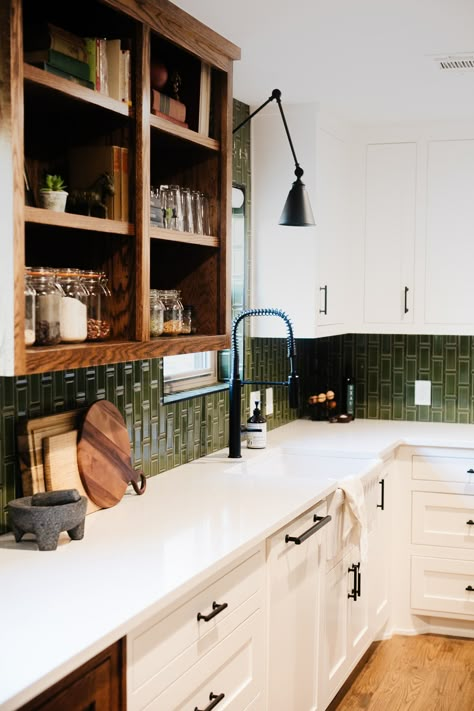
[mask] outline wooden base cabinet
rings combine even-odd
[[[22,707],[20,711],[83,711],[91,709],[95,711],[125,711],[126,707],[125,701],[124,640],[120,640],[94,657],[79,668]]]
[[[268,640],[267,644],[268,660],[268,711],[287,711],[292,708],[301,711],[313,711],[318,708],[318,650],[320,607],[320,591],[325,553],[325,522],[330,523],[326,517],[326,503],[321,503],[272,536],[267,542],[267,558],[269,591],[268,604]],[[324,523],[313,535],[307,533]]]

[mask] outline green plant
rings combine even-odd
[[[44,191],[64,191],[66,187],[63,178],[59,175],[46,174],[44,180],[44,184],[41,189]]]

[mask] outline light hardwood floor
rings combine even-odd
[[[474,640],[449,637],[428,634],[410,637],[398,636],[375,644],[368,659],[359,668],[329,707],[328,711],[366,710],[373,711],[474,711]]]

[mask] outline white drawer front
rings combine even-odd
[[[420,492],[412,492],[412,543],[434,545],[469,549],[474,551],[474,497],[469,495]]]
[[[251,708],[260,711],[265,708],[264,697],[264,651],[263,612],[257,612],[207,654],[202,657],[188,672],[178,679],[145,707],[145,711],[192,711],[196,709],[204,710],[209,706],[211,693],[217,696],[224,694],[223,698],[215,707],[216,711],[242,711],[253,701]]]
[[[460,456],[448,456],[413,455],[412,462],[412,478],[415,480],[426,480],[452,482],[474,484],[474,450],[471,454],[468,450],[460,450]]]
[[[474,562],[469,561],[451,560],[412,556],[411,605],[413,609],[430,611],[439,615],[452,613],[474,616]]]
[[[170,684],[189,669],[202,656],[223,639],[262,605],[264,559],[262,550],[254,555],[210,585],[165,617],[158,617],[143,624],[127,636],[127,657],[128,661],[127,684],[128,707],[131,711],[144,708],[149,701],[157,696]],[[197,620],[198,612],[206,616],[213,611],[213,603],[220,605],[226,603],[227,607],[209,621]]]

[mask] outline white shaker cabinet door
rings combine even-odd
[[[366,186],[365,256],[365,280],[364,319],[365,323],[390,324],[413,323],[414,264],[417,148],[416,143],[385,143],[367,145]]]
[[[425,323],[430,324],[474,324],[474,280],[472,274],[474,259],[474,189],[472,179],[474,171],[474,140],[456,140],[431,141],[428,146],[427,185],[426,267],[425,306]]]

